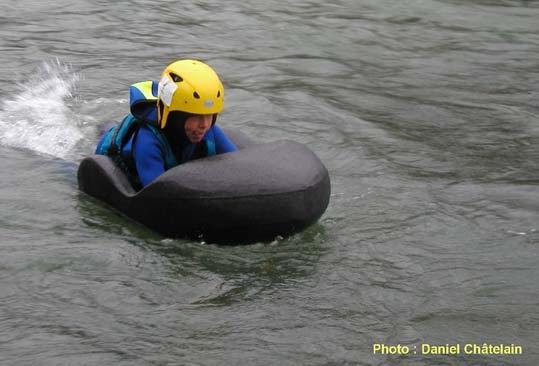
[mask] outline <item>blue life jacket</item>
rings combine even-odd
[[[96,150],[96,154],[105,155],[113,159],[118,166],[124,171],[132,183],[137,187],[141,186],[133,164],[128,160],[132,160],[132,154],[130,150],[128,153],[129,157],[124,156],[123,151],[130,140],[143,125],[150,130],[157,139],[163,148],[164,155],[165,171],[177,165],[178,162],[166,137],[158,127],[156,101],[157,103],[157,91],[158,83],[153,81],[145,81],[134,84],[130,86],[130,107],[131,113],[119,124],[110,129],[102,138]],[[216,149],[213,134],[210,130],[204,140],[206,143],[208,156],[212,156],[216,154]],[[195,150],[196,144],[191,144],[183,151],[180,163],[190,160]]]

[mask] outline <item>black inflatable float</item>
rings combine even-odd
[[[239,148],[237,152],[219,155],[186,163],[169,170],[138,192],[134,190],[124,173],[106,156],[92,155],[82,160],[78,170],[78,183],[82,191],[104,202],[135,220],[168,237],[202,238],[206,241],[220,243],[242,243],[271,240],[279,235],[286,236],[302,230],[317,221],[328,206],[330,193],[330,181],[328,172],[316,155],[304,145],[291,141],[279,141],[267,143],[256,143],[239,131],[227,129],[226,133]]]

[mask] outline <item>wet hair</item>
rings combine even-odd
[[[168,141],[173,151],[177,158],[181,152],[182,148],[190,143],[190,142],[185,132],[185,123],[190,114],[184,112],[178,111],[171,111],[168,116],[167,122],[163,130],[164,134]]]

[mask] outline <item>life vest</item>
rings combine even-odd
[[[158,83],[153,81],[143,81],[130,86],[130,109],[131,113],[119,124],[110,129],[102,139],[96,150],[96,154],[105,155],[113,159],[118,166],[123,170],[134,185],[140,187],[138,176],[134,171],[134,167],[126,160],[122,153],[123,148],[138,130],[142,126],[148,128],[158,140],[164,150],[164,155],[165,171],[179,164],[168,141],[163,133],[158,127],[156,101],[157,103],[157,89]],[[216,151],[213,131],[209,130],[204,140],[206,143],[208,156],[216,155]],[[190,160],[195,150],[196,144],[191,144],[183,151],[180,163]]]

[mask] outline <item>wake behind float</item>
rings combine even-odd
[[[317,221],[327,208],[330,194],[330,180],[327,170],[315,154],[303,144],[291,141],[278,141],[267,143],[256,143],[239,131],[227,129],[226,134],[237,145],[238,151],[196,160],[179,165],[169,170],[138,192],[132,187],[123,171],[115,165],[111,159],[102,155],[92,155],[82,160],[78,170],[78,183],[82,191],[108,204],[117,210],[163,235],[170,237],[202,238],[208,242],[223,243],[242,243],[271,240],[279,235],[286,236],[300,231]]]

